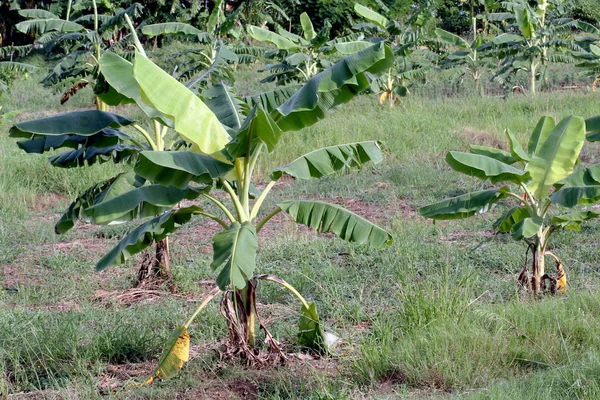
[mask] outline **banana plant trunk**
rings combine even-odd
[[[155,248],[155,257],[152,268],[151,272],[152,276],[165,276],[169,275],[170,271],[169,254],[169,247],[168,238],[166,238],[157,242]]]
[[[255,295],[256,288],[255,283],[249,282],[247,286],[243,290],[239,291],[240,296],[243,302],[243,311],[245,315],[245,333],[247,342],[250,347],[254,348],[256,344],[255,322],[256,310],[256,293]]]
[[[531,63],[530,70],[530,93],[533,95],[537,94],[536,93],[536,77],[537,67],[536,63]]]
[[[155,243],[155,250],[154,257],[148,256],[142,263],[137,274],[137,279],[134,286],[137,288],[147,286],[153,286],[169,277],[170,273],[169,248],[168,237]]]
[[[535,247],[533,257],[532,273],[531,282],[531,288],[533,293],[536,294],[540,293],[541,281],[543,276],[545,272],[545,263],[544,254],[545,250],[542,242],[538,241]]]

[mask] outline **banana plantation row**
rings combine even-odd
[[[202,23],[166,22],[155,23],[161,16],[173,20],[178,16],[176,2],[167,16],[160,14],[149,5],[134,3],[123,9],[100,4],[75,2],[51,4],[48,10],[41,8],[16,10],[21,20],[15,28],[33,40],[33,44],[14,46],[5,44],[0,51],[0,90],[6,89],[15,71],[22,73],[36,69],[23,57],[35,52],[44,54],[51,66],[42,81],[43,85],[57,85],[63,94],[63,103],[83,87],[90,85],[100,93],[106,85],[97,61],[104,52],[113,52],[131,61],[133,37],[127,27],[125,15],[132,20],[142,43],[156,46],[173,37],[189,42],[189,48],[171,55],[170,60],[177,65],[170,74],[199,94],[221,81],[234,86],[236,65],[244,63],[263,63],[264,82],[274,82],[283,86],[303,83],[339,59],[383,40],[394,52],[394,62],[381,77],[368,76],[371,91],[378,94],[381,102],[397,103],[415,82],[422,82],[438,69],[455,69],[454,81],[464,82],[483,94],[486,82],[495,81],[508,92],[525,78],[529,92],[534,93],[548,83],[548,67],[554,64],[574,64],[581,75],[590,77],[588,84],[595,88],[600,76],[600,31],[597,25],[570,17],[576,2],[565,0],[539,0],[536,4],[523,0],[481,5],[475,0],[469,0],[468,14],[471,18],[471,27],[467,38],[436,27],[439,12],[430,2],[414,3],[412,15],[399,20],[386,17],[386,6],[381,2],[372,9],[355,2],[352,18],[344,28],[334,30],[327,20],[317,27],[306,12],[301,14],[293,24],[283,7],[273,2],[248,1],[236,7],[225,1],[216,1]],[[179,18],[193,20],[203,7],[193,2]]]

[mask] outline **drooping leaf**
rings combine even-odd
[[[167,212],[149,220],[138,227],[128,234],[96,264],[96,270],[101,271],[110,266],[125,262],[129,257],[139,252],[152,245],[155,241],[159,241],[165,238],[170,234],[176,231],[179,227],[188,222],[194,214],[201,211],[200,207],[193,206]]]
[[[359,52],[349,56],[339,61],[331,67],[318,74],[305,83],[295,94],[273,112],[273,117],[283,131],[289,131],[298,130],[311,125],[325,117],[326,112],[338,105],[348,102],[361,91],[369,87],[369,83],[364,74],[365,72],[378,73],[388,69],[392,65],[394,58],[392,51],[383,42],[379,42]]]
[[[41,154],[51,150],[63,148],[77,149],[81,147],[92,147],[95,145],[99,147],[106,147],[113,146],[122,142],[132,138],[128,135],[115,129],[109,128],[105,128],[98,132],[90,135],[67,134],[63,135],[57,135],[33,134],[31,139],[19,141],[18,146],[27,153],[34,153]]]
[[[75,111],[50,117],[17,123],[10,130],[10,137],[25,138],[31,138],[35,135],[75,135],[90,136],[99,132],[107,128],[117,128],[135,123],[135,121],[119,115],[107,112],[95,110],[84,110],[82,111]]]
[[[178,325],[172,333],[163,353],[155,370],[153,371],[152,378],[168,379],[176,375],[178,372],[189,359],[190,345],[190,334],[185,326]]]
[[[290,200],[277,204],[281,209],[291,215],[297,223],[303,224],[323,233],[331,232],[344,240],[361,244],[367,244],[372,247],[377,248],[392,244],[393,240],[392,235],[376,225],[365,219],[340,206],[319,201],[299,200]]]
[[[284,103],[297,92],[300,87],[299,85],[280,87],[273,90],[246,97],[244,98],[244,102],[251,108],[255,106],[260,106],[264,110],[270,113]]]
[[[459,36],[442,29],[436,27],[435,34],[438,38],[447,43],[451,45],[460,47],[465,49],[469,49],[471,47],[469,43]]]
[[[19,11],[18,9],[18,14],[25,18],[32,19],[59,19],[59,17],[51,12],[46,10],[40,9],[20,9]]]
[[[149,106],[161,112],[168,119],[174,121],[174,129],[187,141],[193,144],[193,150],[213,157],[222,158],[220,152],[229,141],[230,137],[213,112],[191,91],[152,62],[138,53],[136,53],[133,70],[134,76],[142,92],[142,99]]]
[[[554,186],[559,188],[563,186],[581,186],[600,185],[600,163],[591,167],[585,168],[574,172],[566,178],[560,181],[556,184]]]
[[[231,225],[229,230],[218,233],[213,238],[213,261],[210,266],[214,270],[224,266],[217,278],[217,284],[221,290],[225,290],[227,286],[231,283],[233,289],[237,290],[245,288],[249,278],[252,277],[256,264],[256,251],[258,247],[256,229],[251,223],[247,222],[240,223],[236,221]]]
[[[334,173],[345,168],[355,168],[360,167],[365,163],[370,161],[376,164],[382,161],[383,157],[381,150],[381,142],[369,141],[327,147],[313,151],[298,158],[287,165],[277,168],[271,172],[270,176],[272,180],[277,180],[284,174],[292,176],[296,178],[303,179],[320,178]]]
[[[190,152],[145,151],[140,153],[138,162],[135,168],[135,172],[139,175],[150,181],[158,183],[165,186],[172,186],[182,189],[186,189],[190,181],[208,185],[212,184],[213,179],[223,176],[234,167],[230,164],[227,164],[208,156]]]
[[[357,52],[365,49],[373,45],[373,43],[366,41],[353,41],[349,42],[345,42],[335,43],[334,47],[340,54],[345,55],[353,54]]]
[[[277,26],[277,31],[276,33],[286,39],[298,45],[304,46],[308,46],[309,45],[309,41],[308,41],[301,36],[298,35],[292,32],[288,31],[284,29],[280,26]]]
[[[554,184],[567,177],[573,172],[575,165],[578,160],[579,154],[585,140],[585,123],[583,118],[570,116],[564,119],[551,131],[542,132],[535,153],[531,156],[531,161],[527,164],[526,169],[530,174],[532,180],[528,184],[529,189],[535,198],[542,198],[546,196],[550,187]]]
[[[592,211],[579,211],[573,213],[562,215],[557,216],[553,216],[551,220],[551,224],[557,226],[567,229],[572,230],[580,230],[582,222],[587,221],[585,220],[595,219],[600,217],[600,213]]]
[[[298,334],[300,344],[321,354],[326,354],[328,350],[325,341],[315,302],[310,302],[308,309],[303,305],[301,309],[301,316],[298,323],[300,332]]]
[[[34,19],[21,22],[15,25],[16,29],[24,33],[30,33],[34,32],[40,34],[52,31],[55,31],[63,33],[76,32],[80,32],[86,30],[83,26],[74,22],[54,18],[48,19]]]
[[[455,219],[461,219],[466,218],[489,211],[493,205],[506,196],[506,188],[500,189],[493,189],[468,193],[419,208],[420,215],[428,218],[444,220]]]
[[[155,36],[171,34],[180,34],[196,36],[200,42],[204,42],[210,39],[211,35],[207,32],[202,31],[189,24],[178,22],[167,22],[165,23],[161,23],[146,25],[142,28],[142,33],[147,36],[151,37]]]
[[[485,146],[474,145],[470,145],[470,149],[471,153],[489,157],[499,161],[506,164],[511,165],[518,161],[509,153],[503,150],[491,147]]]
[[[492,158],[482,155],[451,151],[447,154],[446,159],[447,163],[456,171],[484,180],[489,179],[491,183],[510,182],[517,184],[525,182],[529,179],[529,175],[526,171],[520,170],[512,166]]]
[[[372,23],[385,30],[390,21],[387,18],[380,14],[358,3],[355,3],[354,8],[355,12],[368,21]]]
[[[5,45],[0,48],[0,58],[22,57],[30,53],[33,49],[33,45],[29,44],[27,45],[13,46],[9,45]]]
[[[116,176],[102,182],[96,183],[79,195],[70,205],[55,225],[55,233],[60,234],[65,233],[73,227],[75,222],[83,217],[83,210],[90,207],[99,202],[104,201],[133,189],[143,184],[144,182],[136,178],[135,174],[131,172],[127,172]]]
[[[158,184],[153,184],[134,188],[120,195],[95,204],[83,211],[84,217],[94,224],[102,224],[118,222],[124,222],[139,218],[143,218],[158,215],[166,211],[176,204],[183,200],[191,200],[196,199],[199,195],[207,190],[207,188],[187,188],[182,190],[171,186],[166,187]]]
[[[129,16],[132,20],[138,17],[142,14],[144,8],[140,3],[134,2],[127,7],[127,8],[117,11],[112,15],[108,16],[105,20],[103,20],[99,30],[103,32],[112,32],[116,28],[124,27],[126,23],[125,19],[125,15]]]
[[[0,69],[8,70],[17,72],[22,73],[31,72],[35,71],[38,67],[35,66],[30,64],[12,61],[0,61]]]
[[[600,185],[596,185],[592,186],[584,186],[564,187],[553,193],[550,198],[553,204],[558,204],[558,205],[571,208],[578,204],[589,204],[594,203],[600,200]]]
[[[109,144],[105,142],[106,136],[98,138],[99,134],[91,136],[80,148],[67,151],[63,153],[49,157],[48,161],[54,166],[65,168],[69,168],[93,165],[96,162],[102,163],[110,161],[117,163],[125,162],[129,161],[137,155],[141,150],[137,145],[117,143],[113,144]]]
[[[496,45],[500,45],[507,44],[511,42],[518,42],[523,40],[525,39],[521,36],[516,34],[508,33],[504,33],[499,35],[492,39],[492,43]]]

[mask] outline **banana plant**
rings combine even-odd
[[[594,40],[592,43],[582,43],[586,48],[579,51],[574,51],[572,54],[578,62],[574,65],[578,68],[582,70],[582,75],[593,78],[592,87],[592,91],[595,92],[597,87],[600,83],[600,47],[598,42]]]
[[[25,45],[21,46],[8,46],[0,47],[0,95],[8,89],[14,73],[18,73],[27,74],[37,69],[36,66],[29,64],[15,61],[15,58],[24,56],[30,53],[32,49],[32,45]]]
[[[496,186],[490,189],[468,193],[419,208],[420,214],[425,217],[440,220],[462,219],[490,211],[501,200],[512,200],[510,207],[492,224],[497,233],[511,234],[513,239],[527,243],[526,261],[518,280],[536,294],[547,290],[560,293],[566,291],[566,277],[562,263],[558,257],[549,250],[550,237],[559,229],[579,230],[583,221],[600,217],[600,213],[591,209],[587,206],[600,200],[600,164],[575,170],[579,160],[579,155],[586,139],[586,123],[582,117],[570,116],[557,123],[550,117],[541,118],[529,138],[527,151],[522,147],[510,130],[505,131],[510,144],[510,151],[483,146],[472,145],[469,153],[452,151],[447,154],[446,161],[456,171],[487,181]],[[556,259],[556,275],[546,274],[545,261],[546,254]],[[600,118],[588,121],[594,128],[588,129],[588,139],[594,138],[595,130],[599,130]],[[528,272],[527,255],[531,251],[531,278]],[[569,210],[579,205],[585,206]]]
[[[129,40],[120,33],[120,29],[125,26],[125,16],[138,17],[143,9],[139,3],[132,3],[128,8],[118,11],[113,14],[100,14],[96,0],[92,0],[92,14],[86,13],[90,4],[83,5],[78,2],[69,2],[65,19],[49,11],[38,9],[25,9],[19,10],[19,15],[28,19],[16,25],[17,30],[28,34],[37,35],[36,46],[44,49],[48,57],[57,61],[52,66],[48,74],[42,79],[41,83],[47,86],[62,85],[67,88],[60,99],[62,105],[83,88],[89,85],[97,91],[96,85],[102,86],[103,82],[98,66],[98,61],[104,51],[110,48],[114,50],[123,48]],[[96,96],[96,105],[98,110],[109,111],[106,105]]]
[[[497,51],[497,55],[502,61],[501,67],[493,77],[505,77],[514,74],[519,71],[526,71],[529,76],[529,89],[531,94],[536,94],[536,82],[544,75],[548,63],[574,63],[573,57],[568,53],[572,50],[578,50],[572,32],[575,28],[589,32],[597,33],[598,29],[590,24],[570,18],[566,18],[566,4],[560,0],[538,0],[535,8],[524,0],[516,0],[503,3],[509,12],[489,14],[488,19],[506,23],[508,31],[497,36],[491,40]]]
[[[337,44],[344,43],[349,44],[360,39],[360,35],[356,34],[330,39],[330,26],[327,22],[320,31],[315,31],[313,24],[307,13],[301,13],[300,20],[302,31],[302,36],[287,31],[279,26],[276,33],[265,28],[251,25],[247,26],[248,35],[257,41],[276,46],[277,50],[265,51],[264,57],[273,62],[266,65],[260,72],[267,71],[271,74],[260,82],[275,82],[279,85],[287,85],[293,83],[302,83],[307,81],[323,70],[334,65],[326,56],[336,54],[339,48]],[[359,48],[353,47],[354,52],[369,46],[358,44]]]
[[[444,30],[440,28],[436,28],[435,33],[436,37],[443,43],[450,48],[459,49],[447,53],[441,60],[441,67],[445,69],[458,68],[464,69],[462,75],[466,74],[470,75],[475,85],[475,90],[482,94],[483,88],[481,84],[481,80],[485,71],[496,67],[494,60],[489,57],[490,44],[484,42],[484,38],[480,35],[475,37],[475,40],[469,42],[459,36]]]
[[[390,109],[399,102],[400,98],[408,95],[410,87],[415,80],[425,80],[426,72],[431,69],[433,62],[437,61],[437,55],[430,51],[418,47],[423,44],[423,27],[431,16],[431,12],[423,7],[418,8],[408,19],[404,25],[395,20],[391,20],[373,10],[355,2],[354,11],[368,22],[354,27],[367,34],[371,31],[373,36],[370,40],[383,40],[391,46],[395,55],[395,62],[383,76],[371,77],[371,90],[379,96],[379,105],[389,101]],[[339,51],[343,53],[345,43],[338,45]],[[366,40],[361,43],[368,43]]]
[[[324,118],[329,110],[347,102],[369,86],[365,73],[377,74],[385,71],[393,61],[391,49],[380,42],[343,59],[314,77],[292,94],[261,94],[247,98],[238,97],[224,84],[214,86],[204,94],[204,101],[148,59],[137,41],[138,47],[132,63],[114,54],[106,53],[100,58],[100,66],[110,87],[113,100],[121,95],[121,102],[136,102],[158,128],[156,139],[145,133],[152,147],[137,153],[135,165],[127,183],[134,182],[120,193],[104,194],[104,183],[92,188],[89,202],[82,201],[73,205],[71,216],[80,215],[97,223],[119,222],[139,217],[151,217],[127,235],[95,264],[98,271],[122,262],[156,242],[164,239],[195,217],[211,218],[223,229],[213,237],[213,269],[218,272],[216,279],[218,291],[212,292],[186,324],[177,327],[152,378],[172,376],[187,359],[186,350],[189,346],[188,327],[210,297],[222,291],[221,309],[229,328],[228,354],[242,356],[250,363],[262,363],[285,358],[277,341],[270,335],[257,314],[255,289],[259,280],[272,282],[290,290],[302,303],[299,340],[302,345],[325,353],[327,345],[315,304],[305,300],[299,292],[279,277],[257,273],[256,256],[258,245],[257,234],[277,213],[288,213],[293,220],[322,232],[330,232],[347,241],[379,247],[391,244],[392,238],[388,232],[340,206],[319,201],[290,199],[280,202],[268,212],[263,210],[265,200],[277,181],[285,175],[300,179],[315,179],[383,160],[379,142],[370,141],[333,146],[312,151],[271,172],[269,183],[259,191],[252,180],[258,159],[273,153],[286,132],[299,130]],[[74,142],[82,137],[90,138],[132,135],[124,131],[132,127],[144,132],[134,121],[116,114],[92,110],[85,119],[73,112],[47,119],[21,123],[11,128],[11,136],[29,137],[22,146],[57,147],[70,140]],[[262,357],[255,339],[257,323],[265,332],[269,349],[267,356]],[[184,145],[170,150],[160,148],[157,143],[165,141],[167,132],[172,132]],[[200,201],[217,206],[218,213],[209,212]],[[185,199],[198,201],[193,205],[180,208],[179,203]],[[230,202],[211,194],[214,190],[224,192]],[[80,142],[71,144],[79,150]],[[117,181],[105,183],[114,186]]]

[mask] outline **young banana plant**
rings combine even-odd
[[[529,90],[531,94],[535,94],[538,80],[544,77],[549,62],[572,63],[576,60],[567,52],[578,47],[572,35],[572,31],[576,29],[598,34],[600,30],[592,25],[575,19],[566,17],[567,11],[564,0],[538,0],[534,6],[524,0],[514,0],[503,3],[509,12],[493,13],[487,16],[493,21],[511,22],[507,25],[508,31],[492,39],[492,43],[497,51],[496,56],[502,60],[501,66],[492,79],[512,75],[519,71],[527,72],[529,76]]]
[[[139,217],[152,217],[127,235],[97,263],[96,269],[101,270],[124,261],[156,241],[162,240],[197,215],[217,221],[223,230],[213,237],[213,270],[219,270],[216,280],[219,291],[223,292],[221,309],[228,322],[230,354],[243,356],[251,363],[269,362],[284,357],[277,343],[262,324],[256,312],[255,288],[259,280],[274,282],[292,291],[302,302],[300,343],[321,352],[326,352],[325,340],[314,302],[309,303],[283,279],[269,275],[256,275],[257,234],[273,216],[284,211],[297,222],[309,226],[320,232],[330,232],[347,241],[379,247],[391,244],[392,238],[388,232],[340,206],[313,200],[285,200],[266,213],[262,210],[265,200],[277,181],[284,175],[300,179],[320,178],[350,168],[357,168],[369,162],[377,163],[383,160],[379,142],[371,141],[333,146],[313,151],[271,172],[269,183],[259,192],[253,182],[257,161],[273,152],[286,132],[299,130],[323,119],[329,110],[349,101],[369,85],[365,73],[378,74],[388,69],[393,60],[391,49],[380,42],[343,59],[311,79],[296,92],[278,91],[245,98],[236,97],[227,86],[219,83],[204,93],[204,102],[190,90],[148,59],[139,45],[132,63],[112,53],[105,53],[98,62],[111,89],[100,96],[115,103],[137,103],[152,121],[158,134],[154,139],[132,120],[115,114],[92,110],[85,115],[73,113],[16,125],[11,130],[11,135],[26,138],[31,147],[55,148],[68,142],[85,153],[87,143],[76,140],[106,137],[109,133],[118,140],[134,138],[133,134],[120,131],[134,127],[152,145],[137,154],[135,166],[129,178],[135,184],[118,194],[103,195],[104,182],[87,197],[93,199],[73,205],[70,216],[80,215],[98,223],[121,221]],[[178,327],[154,376],[167,377],[186,360],[187,330],[200,308],[186,324]],[[264,329],[269,348],[268,357],[260,357],[255,339],[257,323]],[[183,199],[200,200],[216,205],[218,213],[211,213],[198,204],[182,207],[177,206]],[[173,131],[184,145],[177,147],[160,147],[166,131]],[[229,203],[210,193],[215,190],[225,192]],[[113,157],[120,153],[115,149],[110,153]]]
[[[446,69],[457,68],[462,68],[463,71],[461,75],[469,74],[474,82],[476,92],[477,91],[483,96],[483,87],[481,84],[481,80],[486,70],[495,68],[494,60],[489,58],[490,43],[485,43],[483,36],[478,36],[470,43],[459,36],[439,28],[436,28],[435,33],[436,37],[447,46],[457,48],[457,50],[447,53],[443,58],[441,62],[441,67]]]
[[[287,85],[293,83],[304,83],[325,69],[331,67],[332,63],[327,56],[339,52],[338,44],[353,43],[360,37],[359,33],[330,39],[330,30],[331,26],[327,23],[320,31],[315,31],[311,20],[307,13],[301,13],[300,20],[302,31],[302,36],[291,33],[280,27],[275,32],[261,27],[249,25],[247,29],[249,36],[258,41],[276,46],[277,50],[265,51],[264,57],[274,62],[268,64],[260,72],[267,71],[271,74],[260,82],[275,82],[279,85]],[[364,45],[361,49],[368,46]]]
[[[387,74],[371,77],[371,90],[379,95],[379,105],[389,101],[390,109],[399,102],[401,97],[405,97],[410,93],[409,88],[415,80],[424,80],[426,73],[431,67],[433,62],[438,57],[433,53],[418,47],[423,43],[423,26],[431,16],[431,12],[419,6],[414,13],[410,16],[404,25],[394,20],[390,20],[384,16],[356,2],[354,8],[355,12],[368,22],[354,27],[362,29],[366,36],[374,32],[374,37],[369,40],[383,40],[392,47],[395,57],[395,63],[388,69]],[[343,53],[345,44],[340,44],[337,49]]]
[[[444,220],[466,218],[491,210],[495,204],[504,199],[513,199],[513,204],[492,226],[499,233],[510,233],[515,240],[521,240],[527,242],[527,249],[525,266],[518,280],[529,285],[533,293],[537,294],[547,289],[544,284],[546,279],[551,280],[549,290],[560,292],[566,291],[566,278],[561,260],[549,251],[549,242],[553,233],[562,228],[579,230],[583,221],[599,217],[600,213],[585,207],[563,214],[563,210],[582,204],[587,205],[600,200],[600,164],[575,171],[581,149],[586,139],[586,123],[582,118],[570,116],[556,124],[550,116],[541,118],[529,139],[527,152],[523,149],[512,132],[505,130],[510,146],[510,152],[490,147],[472,145],[470,153],[451,151],[446,158],[447,163],[456,171],[496,184],[508,184],[499,187],[465,194],[420,208],[420,214],[428,218]],[[545,255],[551,255],[556,261],[556,278],[546,274]],[[532,251],[531,278],[527,274],[527,254]],[[597,129],[599,120],[589,120]],[[588,133],[588,139],[593,138],[593,133]]]

